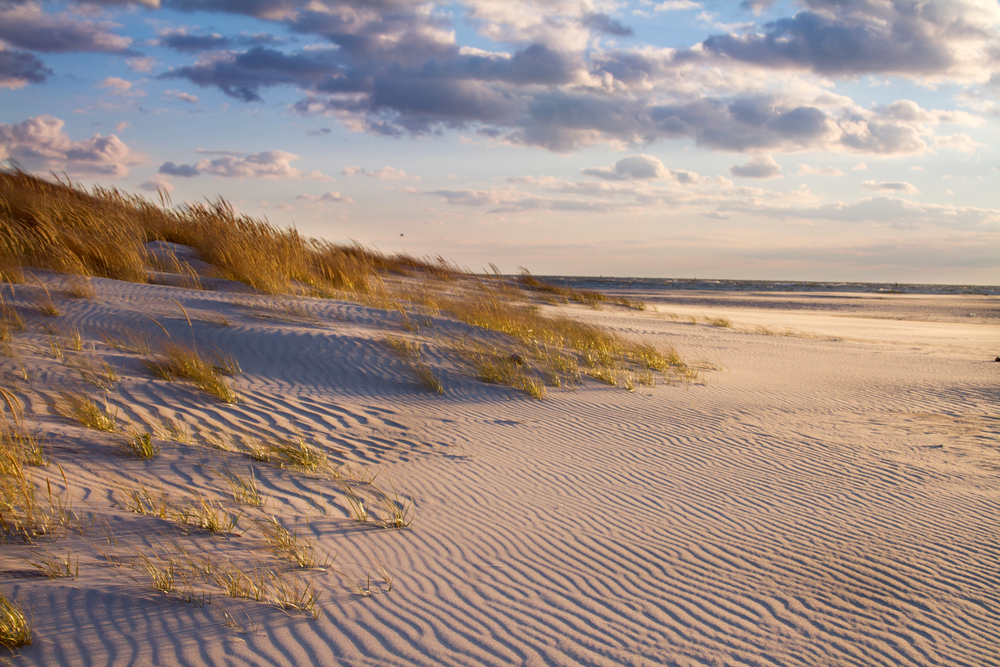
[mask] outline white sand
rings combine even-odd
[[[258,318],[236,303],[271,299],[96,280],[96,301],[59,300],[58,326],[76,326],[125,377],[110,397],[131,420],[174,417],[206,432],[264,427],[305,437],[334,451],[333,459],[368,464],[418,505],[412,528],[395,532],[351,521],[332,482],[260,464],[256,468],[271,499],[268,511],[337,555],[333,570],[308,573],[323,590],[320,620],[213,592],[211,604],[191,605],[153,590],[141,570],[113,567],[97,552],[166,554],[178,548],[222,554],[262,552],[254,532],[224,538],[199,531],[178,538],[174,524],[111,506],[111,478],[142,480],[178,497],[193,490],[219,495],[227,488],[215,472],[228,461],[245,469],[249,459],[207,447],[160,440],[161,455],[149,464],[118,455],[106,435],[82,429],[51,411],[45,399],[78,382],[73,371],[43,354],[48,338],[37,329],[21,336],[25,364],[37,374],[24,393],[72,486],[67,492],[54,464],[38,474],[82,510],[89,508],[108,521],[112,544],[101,526],[35,544],[2,546],[3,593],[18,597],[35,618],[36,642],[12,659],[17,664],[52,665],[284,664],[393,665],[986,665],[1000,664],[1000,362],[1000,328],[988,316],[961,320],[954,313],[974,307],[997,313],[998,297],[894,298],[891,320],[879,307],[809,309],[726,304],[659,302],[658,311],[560,309],[722,367],[706,373],[707,384],[660,386],[631,393],[589,381],[538,401],[506,388],[484,385],[452,365],[438,369],[448,393],[440,397],[417,387],[410,371],[377,340],[394,326],[393,314],[336,301],[298,300],[320,323]],[[192,335],[173,298],[189,309],[199,346],[216,345],[240,360],[243,404],[227,407],[184,383],[152,382],[136,356],[107,349],[95,331],[116,321],[154,333],[153,316],[181,341]],[[69,547],[79,556],[80,578],[41,579],[23,559],[41,552],[63,555]],[[673,321],[666,313],[731,317],[734,329]],[[345,588],[369,575],[380,593],[365,597]],[[223,624],[222,610],[255,625],[242,635]],[[748,333],[757,327],[802,333],[799,337]],[[391,593],[379,576],[376,560],[395,577]],[[0,359],[9,383],[17,365]],[[229,327],[204,321],[222,313]]]

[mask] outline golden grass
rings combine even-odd
[[[69,180],[45,180],[14,167],[0,167],[0,267],[9,267],[3,274],[12,279],[20,277],[19,266],[35,266],[82,277],[95,276],[135,282],[146,282],[150,258],[144,244],[155,239],[193,246],[205,261],[217,267],[222,278],[241,281],[265,293],[329,296],[339,291],[368,294],[377,272],[422,272],[438,278],[449,276],[456,271],[441,259],[428,261],[405,256],[390,256],[355,245],[340,245],[301,236],[296,230],[279,228],[266,221],[238,214],[225,199],[170,208],[164,200],[162,206],[113,188],[96,187],[89,191]],[[175,264],[168,259],[165,268],[195,277],[181,261]]]
[[[72,551],[68,549],[65,558],[59,557],[51,553],[37,552],[33,554],[34,560],[30,559],[25,559],[28,563],[37,569],[44,575],[50,579],[54,579],[64,577],[75,578],[79,578],[79,555],[77,555],[75,562],[72,558]]]
[[[151,340],[149,336],[130,328],[124,327],[119,327],[112,330],[103,331],[101,337],[105,344],[114,349],[135,354],[147,355],[151,355],[153,351]]]
[[[79,372],[82,379],[104,391],[110,391],[122,379],[116,369],[102,359],[92,355],[79,354],[65,357],[65,363]]]
[[[226,365],[221,367],[206,358],[194,348],[182,344],[170,342],[164,345],[162,353],[155,359],[146,361],[146,366],[156,378],[169,381],[179,378],[186,379],[199,388],[228,404],[239,403],[240,397],[235,388],[235,383],[227,382],[219,376],[226,374],[235,374],[239,368],[235,361],[230,359],[220,360]]]
[[[521,267],[521,275],[517,278],[517,282],[521,287],[542,294],[547,303],[558,304],[560,299],[565,303],[572,301],[590,306],[598,310],[606,303],[617,305],[638,310],[645,310],[646,306],[643,302],[622,297],[610,297],[600,292],[589,290],[578,290],[571,288],[563,288],[538,280],[526,269]]]
[[[420,358],[422,346],[420,342],[407,340],[397,336],[386,335],[383,340],[387,345],[401,356],[417,377],[421,386],[438,394],[444,394],[444,387],[428,364]],[[404,322],[409,322],[408,317]]]
[[[120,438],[118,441],[119,447],[122,451],[141,460],[151,460],[160,452],[159,447],[153,443],[153,439],[151,433],[144,433],[134,432]]]
[[[117,428],[116,414],[111,414],[106,398],[103,409],[87,396],[80,392],[69,393],[65,392],[61,394],[61,400],[56,402],[56,409],[62,416],[71,419],[88,428],[108,432],[114,432]]]
[[[293,532],[288,530],[273,516],[268,515],[264,520],[255,522],[258,531],[270,548],[278,555],[297,564],[301,568],[327,567],[330,562],[329,558],[321,559],[317,557],[315,545],[312,540],[304,536],[299,535],[297,529]]]
[[[10,649],[32,644],[32,625],[31,621],[18,602],[11,600],[0,592],[0,644]]]

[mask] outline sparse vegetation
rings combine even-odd
[[[124,452],[141,460],[151,460],[160,452],[159,447],[153,443],[153,439],[151,433],[141,432],[133,432],[119,438],[119,446]]]
[[[105,399],[103,408],[99,406],[85,394],[78,392],[61,394],[62,400],[56,404],[57,411],[65,417],[72,419],[85,427],[101,431],[112,432],[117,429],[116,411],[112,414]]]
[[[204,358],[195,348],[172,342],[165,344],[162,354],[155,359],[146,361],[146,366],[156,378],[172,382],[176,378],[186,379],[199,388],[225,403],[232,404],[239,402],[239,396],[234,383],[229,383],[222,379],[219,366]],[[222,369],[228,373],[238,372],[238,365],[232,360],[228,358],[222,362],[230,364]]]
[[[19,604],[0,593],[0,645],[12,649],[31,644],[33,635],[31,621]]]

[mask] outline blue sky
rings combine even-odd
[[[158,188],[169,191],[174,203],[224,196],[243,212],[334,241],[356,240],[385,250],[446,257],[477,271],[491,262],[508,272],[524,266],[539,274],[975,283],[1000,284],[1000,4],[995,0],[830,0],[718,2],[686,0],[140,0],[104,0],[90,3],[0,0],[0,156],[42,173],[62,171],[79,180],[155,196]]]

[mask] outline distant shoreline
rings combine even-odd
[[[964,294],[993,296],[1000,295],[1000,286],[861,282],[711,279],[606,277],[588,276],[561,276],[539,275],[535,278],[560,287],[569,287],[577,289],[612,290],[679,290],[745,292],[814,292],[893,294],[960,295]]]

